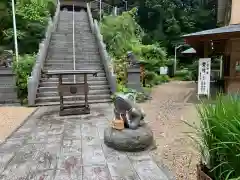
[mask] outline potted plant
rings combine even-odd
[[[212,104],[203,103],[199,105],[197,109],[200,117],[200,124],[196,126],[192,126],[196,129],[194,137],[192,136],[195,142],[197,142],[201,155],[201,160],[197,166],[197,176],[198,180],[236,180],[240,179],[240,101],[239,96],[227,95],[228,96],[219,95],[216,101]]]

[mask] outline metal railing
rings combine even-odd
[[[75,45],[75,7],[73,3],[73,69],[76,70],[76,60]],[[76,83],[76,76],[74,73],[74,83]]]
[[[107,15],[114,14],[115,10],[116,12],[115,8],[117,8],[113,6],[104,2],[101,1],[103,0],[95,0],[90,2],[89,3],[89,4],[91,8],[91,9],[96,10],[99,12],[99,19],[101,22],[102,15],[105,14]]]

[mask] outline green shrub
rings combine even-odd
[[[103,35],[103,39],[106,45],[107,49],[113,60],[114,66],[114,71],[117,75],[117,84],[126,84],[127,79],[126,72],[127,63],[126,54],[128,51],[132,51],[136,55],[137,59],[144,62],[146,71],[146,82],[151,88],[154,84],[154,80],[156,76],[157,76],[155,72],[159,69],[159,67],[166,63],[166,50],[158,45],[157,44],[149,45],[143,45],[141,42],[143,35],[143,31],[137,23],[135,19],[136,10],[135,8],[130,11],[125,12],[119,16],[105,16],[101,22],[101,34]],[[153,73],[147,73],[151,71]]]
[[[26,103],[27,99],[28,91],[28,85],[27,87],[28,82],[28,78],[31,74],[33,66],[34,65],[36,56],[34,55],[29,55],[27,54],[23,56],[20,56],[18,62],[14,61],[13,67],[16,78],[16,82],[17,88],[18,97],[21,101],[22,103]]]
[[[160,75],[156,76],[154,80],[156,86],[157,85],[164,83],[169,82],[169,76],[167,75]]]
[[[124,55],[125,55],[127,51],[131,50],[132,48],[140,43],[142,35],[142,30],[135,20],[136,8],[135,8],[131,10],[132,11],[122,13],[120,16],[105,16],[102,21],[100,25],[101,29],[101,32],[103,36],[103,39],[106,44],[107,50],[115,57],[120,58]]]
[[[147,87],[152,87],[157,84],[154,82],[156,81],[157,75],[155,72],[150,71],[146,71],[145,73],[144,80],[145,78],[145,83]]]
[[[185,69],[180,70],[176,71],[175,78],[175,79],[185,81],[189,81],[193,80],[193,77],[192,72],[185,68]]]
[[[137,46],[132,49],[135,55],[145,64],[144,66],[146,70],[151,71],[157,72],[159,69],[159,67],[166,65],[167,61],[166,54],[167,56],[165,49],[161,47],[156,44],[151,44],[153,45],[141,45]]]
[[[194,139],[198,142],[199,148],[204,162],[211,171],[211,175],[215,180],[226,179],[230,180],[234,178],[239,179],[240,177],[240,112],[239,114],[240,106],[239,95],[228,95],[226,96],[220,95],[214,104],[208,104],[204,103],[198,107],[198,111],[200,116],[200,127],[196,127],[197,138]]]

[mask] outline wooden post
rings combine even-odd
[[[87,75],[85,72],[84,77],[84,88],[85,102],[85,107],[88,107],[88,86],[87,79]]]
[[[208,58],[209,52],[209,48],[208,50],[209,46],[209,42],[208,41],[204,41],[204,56],[203,54],[204,58]]]
[[[63,96],[60,89],[58,88],[60,99],[60,111],[64,109],[63,102]],[[58,77],[59,77],[59,85],[62,85],[62,76],[60,73]]]

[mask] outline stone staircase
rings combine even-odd
[[[111,101],[109,84],[107,80],[103,65],[102,65],[97,45],[96,40],[90,29],[87,13],[82,10],[82,11],[74,13],[75,23],[75,48],[76,66],[76,70],[94,70],[98,71],[98,77],[93,77],[92,75],[88,75],[89,93],[89,103],[96,103],[109,102]],[[69,11],[61,11],[59,19],[58,26],[56,30],[52,35],[51,41],[49,46],[47,58],[44,65],[44,70],[74,70],[73,49],[73,12]],[[59,105],[59,98],[57,86],[58,84],[58,78],[53,76],[54,77],[48,78],[42,76],[38,90],[36,100],[36,105]],[[77,96],[71,96],[65,97],[64,101],[71,103],[78,102],[76,103],[84,102],[84,95],[79,95]],[[68,76],[63,76],[63,82],[74,82],[74,78],[72,74]],[[83,75],[76,75],[76,82],[83,82]]]
[[[13,72],[12,73],[12,68],[0,67],[0,106],[13,105],[20,105],[20,103],[17,97],[16,84]]]

